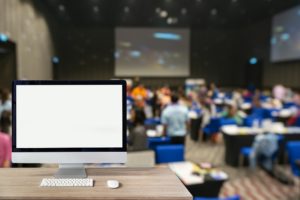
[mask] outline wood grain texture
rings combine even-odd
[[[91,168],[87,169],[88,176],[94,179],[94,187],[88,187],[84,188],[78,187],[38,187],[43,177],[44,178],[51,177],[57,169],[53,168],[26,168],[4,169],[0,169],[0,199],[10,200],[11,199],[20,199],[24,200],[31,199],[37,200],[54,199],[94,200],[98,199],[105,200],[127,200],[131,199],[138,200],[148,199],[157,200],[192,200],[192,196],[176,176],[175,174],[165,167],[160,167],[158,168],[106,168],[102,169],[96,168]],[[121,187],[117,189],[108,189],[105,182],[110,179],[116,179],[121,183]]]

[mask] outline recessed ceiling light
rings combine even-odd
[[[160,17],[164,18],[167,17],[168,13],[167,11],[163,10],[160,12]]]
[[[65,12],[65,6],[61,4],[60,4],[58,8],[59,8],[59,10],[63,12],[64,10]]]
[[[214,16],[218,14],[218,10],[215,8],[213,8],[210,12],[210,14]]]
[[[130,12],[130,8],[127,6],[124,7],[124,12],[127,13],[129,13]]]
[[[171,17],[168,17],[167,19],[167,23],[170,24],[172,24],[173,20]]]
[[[181,14],[184,15],[187,13],[187,9],[186,8],[182,8],[181,10]]]
[[[168,17],[167,19],[167,23],[170,24],[176,24],[178,22],[178,18],[174,17]]]
[[[93,9],[94,12],[97,13],[99,12],[99,7],[98,6],[94,6]]]
[[[235,3],[239,0],[231,0],[232,3]]]

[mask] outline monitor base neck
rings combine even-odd
[[[57,172],[55,173],[54,177],[57,178],[86,178],[87,176],[86,171],[83,164],[59,164],[59,168]]]

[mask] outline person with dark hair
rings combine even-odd
[[[164,126],[164,135],[170,136],[171,138],[171,143],[178,144],[184,144],[185,140],[185,135],[187,134],[188,126],[188,108],[178,103],[179,101],[179,96],[175,93],[174,92],[171,96],[171,104],[170,104],[163,110],[162,115],[161,121]]]
[[[129,132],[128,143],[129,147],[128,148],[129,151],[137,151],[146,150],[147,148],[147,139],[146,130],[144,126],[144,122],[146,118],[145,112],[141,109],[136,109],[132,111],[133,129]]]

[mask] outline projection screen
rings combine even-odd
[[[187,29],[174,29],[152,28],[116,28],[115,39],[115,76],[131,76],[154,77],[184,77],[190,75],[190,69],[189,65],[190,61],[190,31]]]
[[[282,13],[278,14],[273,17],[272,24],[271,50],[271,61],[274,62],[287,61],[296,60],[300,60],[300,6],[297,6]]]

